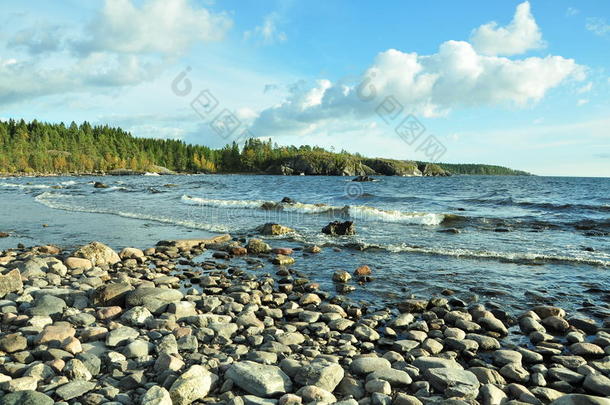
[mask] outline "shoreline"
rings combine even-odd
[[[304,403],[355,405],[413,405],[439,403],[451,398],[454,404],[500,404],[509,400],[537,404],[610,404],[604,397],[610,395],[610,318],[598,323],[550,306],[537,306],[522,314],[511,314],[495,303],[469,304],[451,296],[451,285],[447,285],[446,296],[422,298],[407,297],[380,309],[321,289],[293,268],[318,250],[310,246],[303,253],[280,246],[283,241],[235,240],[227,234],[212,238],[163,241],[148,249],[125,248],[118,253],[101,243],[91,243],[72,252],[53,246],[11,249],[0,252],[0,295],[3,311],[0,349],[5,353],[0,372],[0,388],[5,394],[3,403],[21,403],[27,399],[43,404],[77,400],[86,403],[127,400],[135,404],[188,404],[198,401],[236,405],[296,405]],[[337,290],[345,293],[375,277],[368,265],[331,274]],[[266,260],[276,264],[276,275],[262,274],[256,269]]]

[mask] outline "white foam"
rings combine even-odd
[[[113,215],[128,218],[150,221],[167,224],[171,224],[193,229],[206,230],[212,232],[224,233],[230,231],[227,227],[219,225],[207,224],[174,218],[122,211],[115,211],[107,209],[103,209],[79,206],[73,202],[73,198],[67,195],[55,194],[49,192],[45,192],[35,197],[35,201],[43,205],[53,209],[57,209],[74,212],[80,212],[102,214]],[[64,200],[71,200],[67,202]]]
[[[49,189],[53,186],[46,185],[36,184],[22,184],[6,183],[2,182],[4,183],[0,183],[0,187],[8,187],[26,189]]]
[[[181,201],[187,204],[221,208],[262,209],[262,205],[266,203],[272,204],[276,204],[282,211],[294,213],[311,214],[322,214],[326,213],[345,214],[351,218],[356,220],[428,225],[432,226],[441,224],[446,217],[444,214],[421,212],[406,212],[390,210],[385,210],[373,207],[365,206],[345,206],[341,207],[324,204],[310,204],[297,202],[293,204],[287,204],[277,203],[260,200],[231,200],[209,199],[194,197],[183,195]]]
[[[143,176],[160,176],[160,174],[158,173],[151,172],[147,172],[143,174],[145,175]]]
[[[475,258],[505,260],[513,262],[558,262],[586,264],[595,266],[610,267],[610,258],[606,260],[591,258],[574,256],[554,255],[535,253],[527,253],[505,252],[474,250],[458,248],[432,248],[411,246],[404,244],[395,245],[375,246],[394,253],[405,252],[418,253],[453,257],[460,258]]]

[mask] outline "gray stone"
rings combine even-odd
[[[141,401],[141,405],[173,405],[169,392],[165,388],[158,386],[154,386],[149,388],[147,392],[142,396]]]
[[[593,393],[610,397],[610,378],[602,375],[596,375],[590,374],[585,378],[583,386],[589,391]]]
[[[454,360],[444,358],[436,357],[419,357],[413,361],[413,365],[423,372],[429,369],[436,368],[442,368],[457,369],[461,370],[464,368]]]
[[[151,312],[154,314],[159,314],[163,312],[167,309],[168,304],[181,301],[184,295],[179,290],[162,288],[146,287],[142,287],[128,293],[126,297],[126,304],[133,307],[136,306],[144,306]]]
[[[56,390],[56,395],[66,401],[79,397],[94,389],[96,385],[95,383],[81,380],[75,380],[61,386]]]
[[[556,400],[549,405],[610,405],[610,399],[600,397],[581,394],[569,394],[563,396]]]
[[[20,391],[8,394],[1,398],[0,402],[4,405],[52,405],[55,403],[52,398],[42,393],[37,392],[35,391],[28,390],[24,391]]]
[[[339,364],[323,359],[316,359],[308,364],[304,365],[299,369],[293,379],[302,386],[313,385],[321,388],[332,393],[334,390],[344,377],[344,370]]]
[[[139,334],[138,330],[126,326],[122,326],[109,332],[106,336],[106,345],[110,347],[114,347],[133,339],[138,338]]]
[[[353,373],[362,375],[371,373],[377,371],[391,368],[391,363],[387,360],[383,358],[375,357],[361,357],[352,361],[350,365],[350,369]]]
[[[204,367],[200,365],[193,365],[184,373],[177,378],[171,386],[169,392],[173,405],[188,405],[195,401],[200,400],[206,397],[215,383],[219,379],[216,375],[211,373]]]
[[[375,379],[387,381],[394,387],[406,387],[412,383],[412,379],[407,372],[401,370],[393,369],[383,369],[371,373],[367,376],[367,380],[373,380]]]
[[[23,288],[23,285],[20,272],[18,269],[14,269],[4,275],[0,275],[0,298],[4,297],[8,293],[19,291]]]
[[[279,367],[270,365],[264,365],[249,361],[244,361],[232,364],[225,374],[225,377],[230,379],[238,386],[249,393],[261,397],[271,397],[287,393],[292,390],[292,383],[290,379]]]
[[[425,375],[435,389],[443,391],[447,398],[454,397],[461,397],[473,399],[478,396],[480,384],[475,374],[465,370],[444,368],[433,368],[426,370]]]

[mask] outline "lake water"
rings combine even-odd
[[[491,177],[493,176],[434,178],[379,177],[377,182],[355,183],[344,177],[212,175],[178,176],[0,178],[0,231],[10,232],[12,237],[0,239],[0,248],[51,243],[71,248],[97,239],[117,249],[128,246],[146,248],[163,239],[204,237],[227,232],[235,236],[256,235],[255,228],[266,222],[275,222],[294,228],[296,232],[268,242],[273,246],[301,247],[309,243],[324,247],[322,254],[305,256],[297,251],[294,268],[332,289],[331,274],[338,269],[352,270],[365,263],[373,268],[375,280],[357,289],[351,297],[383,303],[411,295],[427,297],[451,288],[460,299],[471,300],[476,295],[481,302],[492,301],[517,311],[533,304],[551,303],[595,317],[610,316],[610,178]],[[352,220],[356,223],[357,236],[332,237],[321,234],[321,228],[333,220]],[[278,205],[276,210],[261,209],[265,202],[278,202],[284,197],[290,197],[299,203]],[[95,189],[93,181],[104,181],[110,188]],[[275,271],[270,265],[260,271]]]

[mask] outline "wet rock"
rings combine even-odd
[[[110,187],[104,183],[96,181],[93,186],[94,188],[101,189],[105,189]]]
[[[294,230],[288,227],[279,224],[273,223],[267,223],[258,228],[259,232],[264,235],[272,235],[270,236],[283,235],[289,233],[294,232]]]
[[[344,283],[348,282],[352,277],[347,271],[342,270],[338,270],[333,273],[333,275],[332,280],[335,282]]]
[[[335,221],[330,223],[322,229],[322,232],[326,234],[335,236],[346,235],[355,235],[356,231],[355,230],[355,226],[353,221],[347,221],[343,222]]]
[[[248,243],[246,247],[249,253],[253,254],[257,254],[268,253],[271,251],[271,247],[266,243],[259,239],[253,238],[248,241]]]

